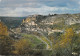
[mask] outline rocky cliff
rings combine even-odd
[[[64,30],[65,28],[67,28],[67,27],[72,27],[78,30],[80,29],[79,25],[80,25],[80,14],[54,14],[54,15],[36,15],[37,16],[33,15],[26,18],[26,19],[23,19],[23,22],[21,27],[23,31],[43,31],[43,32],[54,32],[55,29],[55,32],[58,32],[59,31],[59,32],[64,32],[62,30]],[[77,24],[75,27],[73,27],[73,25]],[[76,26],[78,26],[76,27]],[[77,28],[78,27],[78,28]]]

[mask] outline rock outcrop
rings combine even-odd
[[[21,24],[21,28],[22,32],[35,31],[39,31],[51,33],[49,32],[55,32],[55,30],[58,31],[63,32],[63,28],[62,27],[66,28],[65,27],[67,24],[67,26],[75,24],[80,23],[80,14],[55,14],[57,15],[53,14],[55,15],[35,15],[37,16],[34,15],[30,16],[25,19],[23,19],[23,23]]]

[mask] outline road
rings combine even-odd
[[[44,42],[47,46],[46,49],[52,49],[51,46],[52,48],[52,43],[42,32],[38,31],[36,32],[40,33],[50,44],[50,45],[45,41],[41,39],[42,38],[38,37],[36,38],[40,38],[40,40]]]
[[[52,48],[51,49],[52,43],[42,32],[38,31],[37,32],[41,34],[46,41],[43,40],[43,39],[36,35],[33,35],[36,37],[44,43],[46,44],[46,50],[51,50]],[[14,31],[10,30],[11,31],[16,34]],[[48,41],[48,42],[47,43],[47,41]]]
[[[45,45],[46,43],[46,48],[48,51],[49,47],[49,44],[43,40],[39,37],[35,35],[33,36],[37,37],[37,39],[41,40]]]

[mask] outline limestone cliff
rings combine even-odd
[[[55,14],[53,15],[35,15],[37,16],[34,15],[30,16],[25,19],[23,19],[22,28],[22,30],[27,31],[38,31],[49,32],[53,32],[54,30],[58,31],[63,32],[63,28],[64,29],[67,27],[73,27],[73,25],[77,24],[79,24],[80,26],[80,14]],[[76,28],[78,27],[74,27],[75,29],[79,29],[80,27]],[[77,26],[78,26],[79,25],[77,25]]]

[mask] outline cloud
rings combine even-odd
[[[2,0],[0,0],[1,3]]]
[[[80,5],[80,0],[79,3]]]
[[[8,7],[12,8],[15,7],[13,8],[20,7],[41,7],[43,4],[47,6],[54,7],[79,7],[79,3],[78,5],[79,0],[18,0],[20,1],[16,0],[3,0],[3,3],[0,4],[0,6],[4,7]]]
[[[79,13],[80,11],[79,12],[80,8],[80,1],[78,0],[2,0],[2,2],[0,2],[0,16],[25,16],[35,14],[41,14],[45,15],[51,13],[51,14],[58,13]]]
[[[54,13],[75,13],[76,11],[79,11],[79,9],[71,9],[71,8],[67,8],[67,7],[49,7],[49,6],[46,6],[45,5],[39,8],[26,7],[25,8],[23,7],[22,9],[21,7],[15,8],[15,9],[11,9],[11,8],[4,8],[4,10],[3,10],[3,8],[1,9],[0,10],[2,10],[0,11],[1,13],[0,15],[3,16],[4,14],[5,16],[28,16],[28,15],[33,15],[33,14],[42,14],[42,15],[47,15],[47,14],[51,13],[51,14],[54,14]],[[1,11],[4,11],[4,12],[1,12]]]

